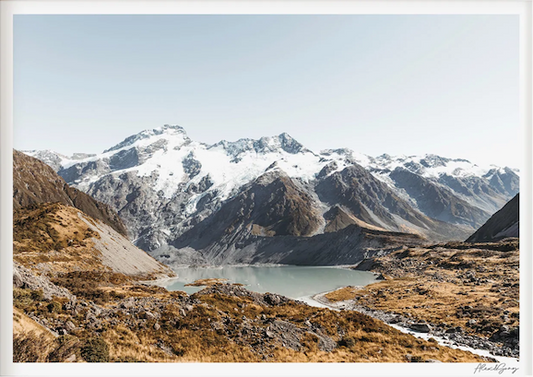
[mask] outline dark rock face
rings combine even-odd
[[[109,167],[111,170],[126,169],[138,165],[139,161],[139,156],[135,147],[130,149],[121,151],[112,156],[109,160]]]
[[[322,179],[326,177],[330,174],[337,170],[338,166],[336,162],[333,162],[327,165],[323,168],[321,170],[316,176],[317,179]]]
[[[489,213],[482,210],[471,205],[465,201],[457,197],[447,189],[438,186],[434,183],[423,177],[401,168],[396,168],[390,175],[397,186],[407,192],[409,196],[415,199],[418,209],[429,217],[450,223],[468,225],[474,227],[478,227],[489,217]]]
[[[197,249],[203,249],[225,237],[229,238],[234,242],[247,237],[260,236],[266,237],[281,236],[309,236],[318,229],[321,221],[320,217],[313,205],[312,198],[285,175],[271,172],[260,177],[239,194],[222,205],[219,210],[200,224],[190,232],[179,238],[176,243],[182,246],[192,241],[190,246]]]
[[[334,173],[319,181],[316,186],[316,191],[319,197],[323,202],[332,204],[337,203],[345,207],[357,218],[369,224],[384,228],[394,228],[396,224],[391,214],[382,203],[387,203],[391,204],[397,199],[387,186],[373,177],[373,176],[360,166],[350,166],[339,172]],[[407,210],[401,203],[397,205],[407,214]]]
[[[263,233],[277,235],[309,236],[318,229],[321,219],[314,207],[310,195],[300,188],[287,176],[268,173],[261,177],[247,190],[238,195],[234,200],[230,200],[228,208],[232,207],[239,215],[231,216],[233,224],[238,223],[240,213],[247,226],[252,226],[252,234],[258,235]]]
[[[70,167],[65,169],[60,169],[58,173],[65,181],[73,183],[83,176],[95,176],[99,175],[103,173],[106,174],[110,172],[109,167],[104,161],[98,160],[97,161],[81,162]]]
[[[501,209],[497,212],[480,228],[465,241],[470,243],[479,242],[487,242],[496,241],[510,237],[519,237],[519,194],[518,194]]]
[[[185,158],[182,162],[184,172],[192,179],[194,177],[199,174],[200,171],[202,166],[200,162],[193,157],[195,156],[191,153]]]
[[[39,160],[14,150],[13,155],[13,208],[18,209],[35,204],[51,202],[57,202],[78,208],[84,213],[105,223],[121,234],[126,236],[127,232],[122,221],[115,211],[105,204],[97,201],[88,195],[76,189],[71,187],[50,167]]]
[[[450,159],[434,155],[427,155],[426,157],[420,160],[420,164],[426,168],[431,167],[441,167],[446,165],[450,160]]]
[[[358,223],[353,217],[349,215],[344,211],[337,204],[324,214],[324,218],[327,222],[325,229],[325,233],[336,232],[345,228],[350,225]]]
[[[367,255],[372,255],[384,247],[401,244],[417,245],[423,242],[423,238],[417,235],[381,230],[362,228],[345,212],[341,208],[330,210],[326,216],[329,222],[329,232],[316,234],[318,229],[325,224],[318,211],[316,201],[294,181],[280,171],[272,171],[260,177],[239,194],[222,205],[219,210],[176,239],[171,245],[179,250],[189,247],[199,251],[208,260],[216,264],[247,263],[279,263],[305,265],[328,265],[357,263]]]
[[[414,323],[410,325],[410,328],[415,331],[425,333],[430,333],[432,329],[432,328],[429,324],[423,323]]]
[[[387,230],[393,231],[422,233],[426,237],[431,239],[452,238],[465,234],[467,230],[429,217],[413,209],[411,205],[394,193],[390,187],[378,180],[362,167],[355,164],[337,172],[333,173],[316,183],[316,192],[321,201],[332,204],[340,205],[351,213],[356,218],[368,224]]]

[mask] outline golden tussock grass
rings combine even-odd
[[[192,283],[185,284],[185,286],[208,286],[220,283],[223,283],[228,281],[228,279],[220,278],[209,278],[205,279],[199,279],[195,281]]]
[[[466,332],[481,335],[478,330],[467,325],[470,320],[484,321],[496,328],[504,324],[511,327],[519,325],[518,283],[519,279],[518,264],[518,250],[487,250],[476,248],[460,250],[436,249],[411,249],[379,258],[379,272],[396,274],[395,278],[374,283],[362,288],[354,287],[346,287],[329,293],[324,296],[332,302],[355,300],[357,304],[374,309],[400,314],[416,320],[445,324],[449,326],[461,326]],[[409,268],[412,264],[424,267],[417,272]],[[508,320],[503,321],[503,310],[508,312]]]
[[[55,274],[79,270],[94,271],[105,271],[109,269],[98,260],[99,252],[93,248],[92,238],[99,238],[99,234],[90,229],[88,225],[79,218],[77,209],[56,203],[42,204],[36,208],[32,207],[15,211],[13,218],[14,224],[13,257],[15,261],[28,268],[38,270],[45,266],[46,271]]]
[[[13,362],[41,362],[46,361],[47,355],[55,348],[56,344],[54,335],[47,329],[30,318],[19,309],[13,307]]]

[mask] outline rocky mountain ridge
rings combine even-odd
[[[295,245],[309,243],[309,237],[329,238],[328,234],[351,228],[385,232],[416,234],[420,237],[438,241],[465,238],[481,225],[517,191],[519,177],[513,169],[492,167],[481,168],[465,160],[455,160],[429,155],[422,158],[380,156],[375,158],[358,154],[347,149],[326,150],[316,154],[285,133],[257,140],[243,139],[233,142],[224,141],[208,145],[191,140],[182,127],[168,125],[131,136],[101,154],[78,159],[60,158],[59,174],[69,183],[111,206],[119,213],[136,245],[154,255],[187,256],[193,259],[210,261],[217,254],[217,260],[233,261],[240,260],[268,261],[264,247],[286,249],[286,254],[276,259],[284,261],[289,254],[295,255]],[[196,247],[204,226],[223,214],[229,221],[222,230],[220,221],[209,235],[217,235],[209,245],[202,241],[204,249]],[[350,244],[358,258],[366,251],[351,240]],[[331,263],[338,259],[334,250],[331,257],[317,259]],[[302,264],[312,263],[303,256],[292,261]],[[265,192],[259,182],[273,179]],[[49,152],[46,159],[51,160]]]

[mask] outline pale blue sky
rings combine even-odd
[[[287,132],[311,150],[345,147],[370,155],[435,153],[443,156],[467,158],[476,163],[520,166],[518,16],[375,16],[371,15],[305,16],[160,16],[16,15],[14,19],[14,147],[18,149],[51,149],[66,154],[75,152],[98,153],[137,132],[167,124],[178,124],[184,127],[192,139],[208,143],[245,137],[255,138]]]

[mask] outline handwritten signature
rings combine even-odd
[[[487,372],[496,372],[501,375],[502,373],[510,371],[512,375],[513,374],[519,369],[518,367],[514,367],[508,366],[504,363],[500,363],[491,365],[483,364],[485,363],[481,363],[476,366],[476,367],[474,371],[474,374],[478,373]]]

